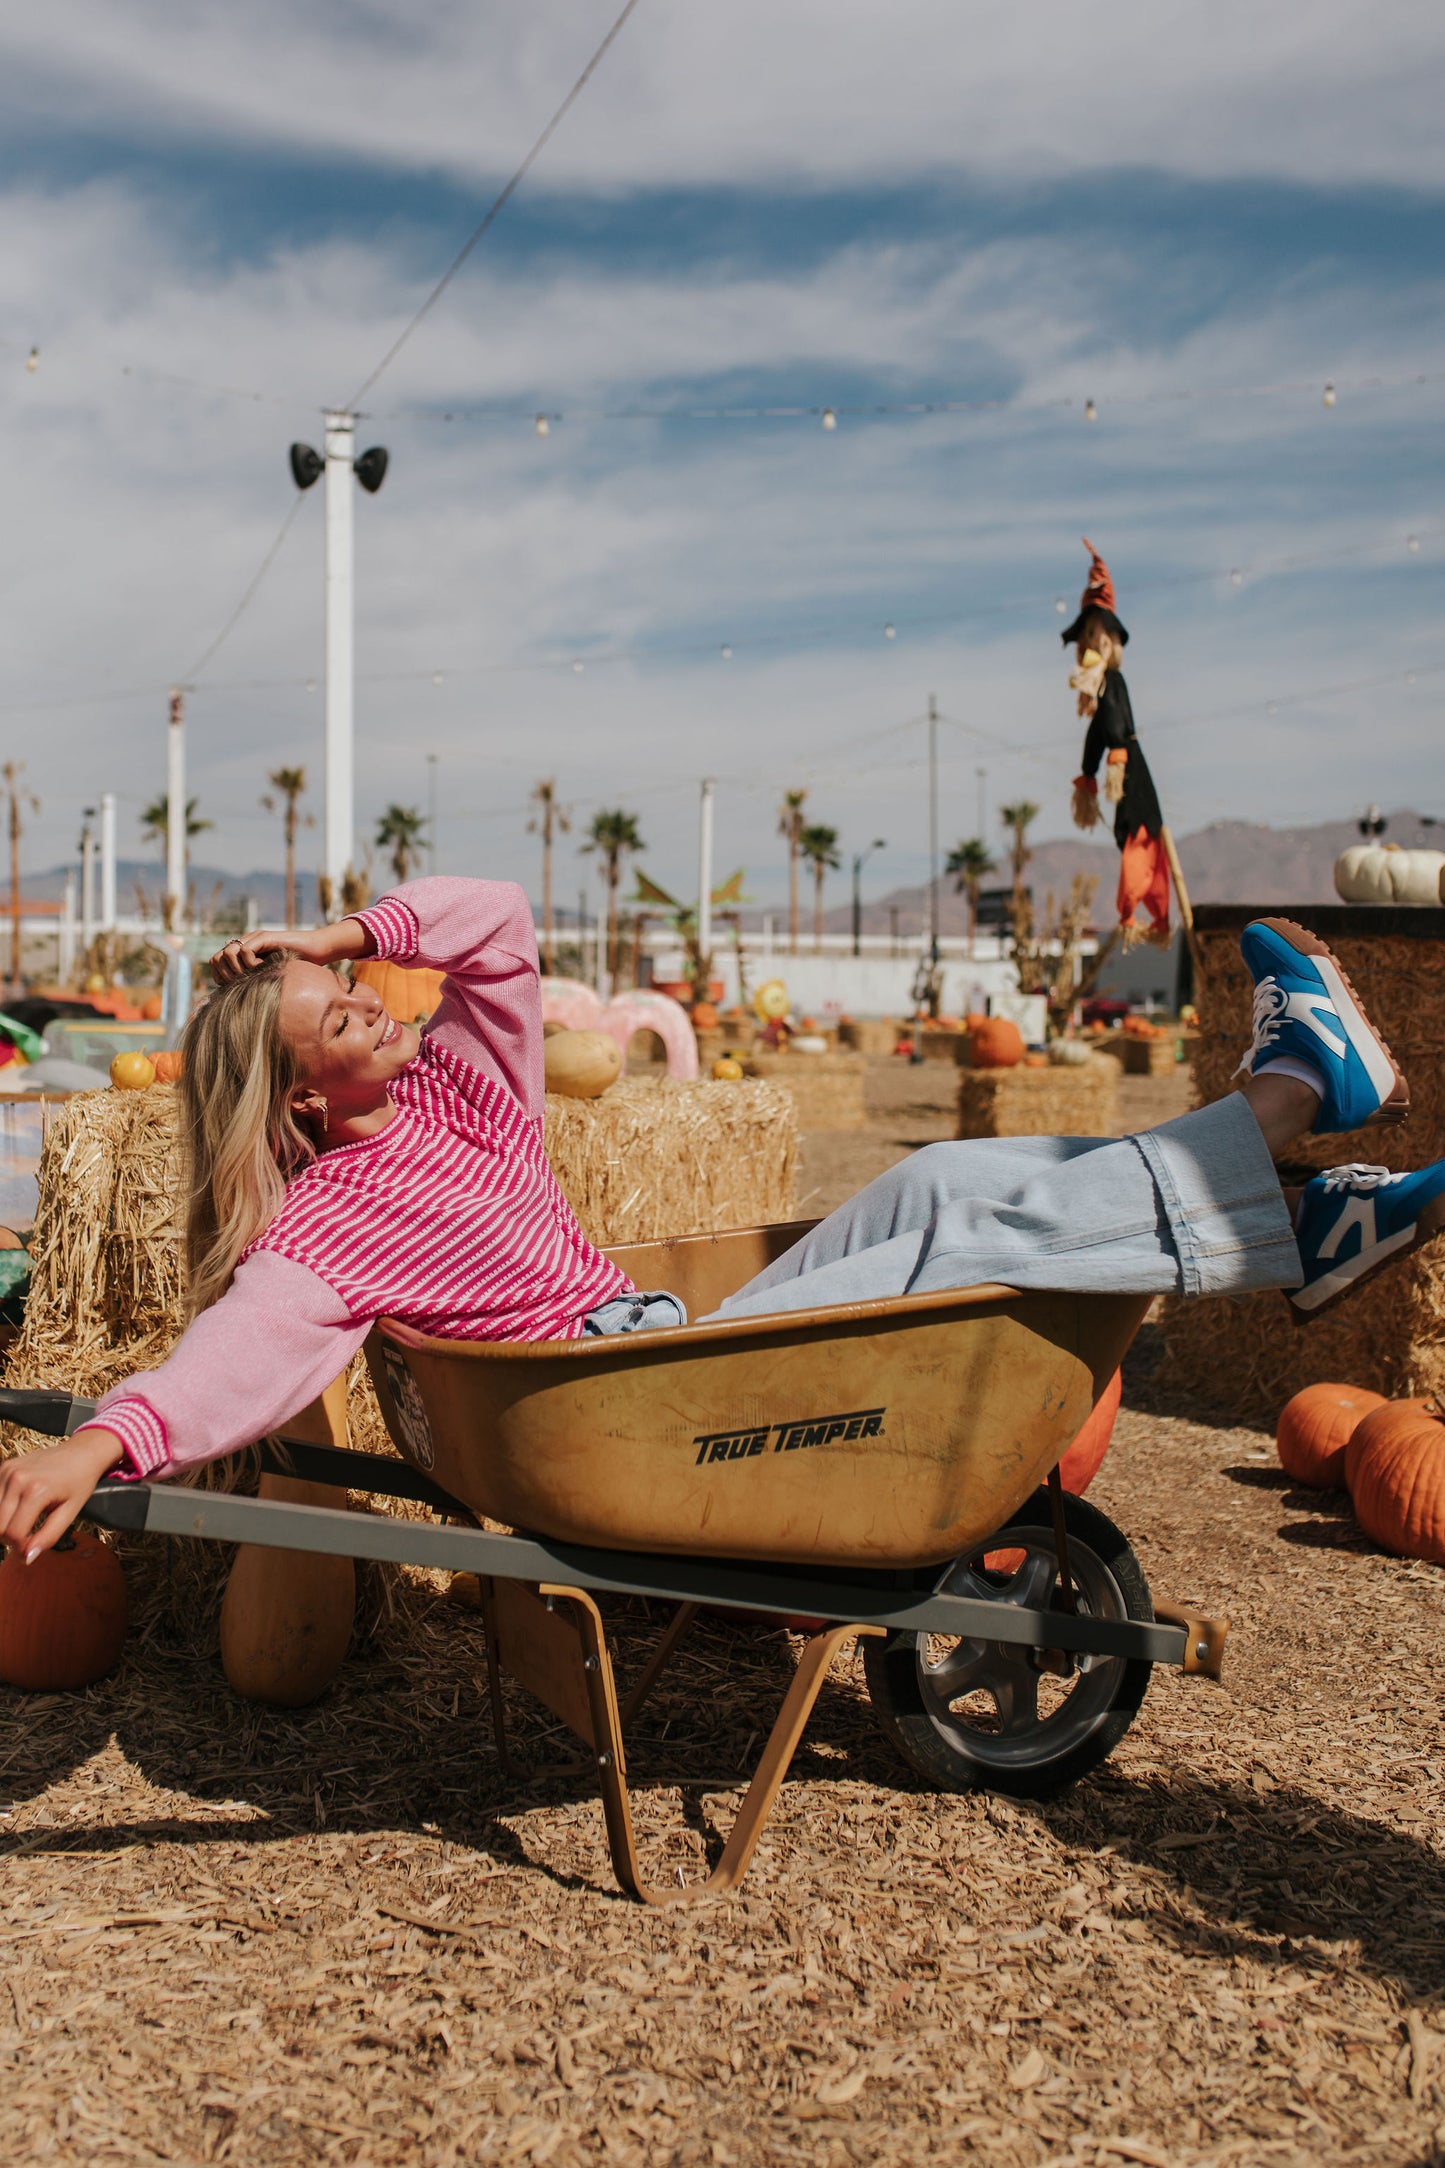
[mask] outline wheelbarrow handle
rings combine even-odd
[[[95,1412],[96,1402],[63,1391],[47,1388],[0,1388],[0,1418],[46,1435],[67,1438],[90,1421]]]

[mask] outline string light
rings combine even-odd
[[[1323,394],[1323,404],[1327,409],[1335,407],[1336,402],[1336,392],[1333,383],[1325,383]]]
[[[1414,535],[1410,535],[1407,539],[1407,551],[1412,554],[1417,554],[1420,546],[1418,537]]]
[[[445,673],[439,671],[432,674],[432,683],[437,686],[441,686],[445,681]]]
[[[733,651],[731,644],[724,642],[721,647],[720,652],[723,659],[732,659]]]
[[[837,427],[837,419],[836,412],[830,407],[825,407],[822,412],[821,419],[821,425],[825,431],[834,431]]]
[[[895,640],[897,636],[895,626],[890,622],[885,624],[883,629],[885,639],[891,641]]]
[[[1063,597],[1056,597],[1054,603],[1054,608],[1057,614],[1067,614],[1068,605]]]
[[[579,659],[574,659],[571,664],[572,674],[579,675],[583,674],[584,668],[583,662]]]
[[[1229,574],[1230,584],[1236,588],[1240,587],[1242,584],[1243,575],[1240,569],[1236,568],[1232,568]]]
[[[309,694],[314,694],[317,690],[317,681],[313,678],[308,678],[305,682],[305,691]]]
[[[551,426],[549,418],[545,413],[538,413],[535,418],[534,428],[538,437],[545,437],[549,435]]]
[[[39,362],[39,351],[38,346],[32,346],[29,351],[26,362],[26,368],[28,372],[33,374],[38,370]]]
[[[1088,423],[1094,423],[1097,419],[1097,409],[1094,401],[1091,397],[1086,399],[1083,411],[1083,418]]]

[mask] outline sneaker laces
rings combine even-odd
[[[1321,1177],[1325,1194],[1331,1194],[1347,1188],[1354,1191],[1368,1193],[1401,1177],[1386,1167],[1368,1164],[1350,1164],[1326,1170]]]
[[[1288,996],[1272,975],[1258,981],[1254,989],[1251,1044],[1242,1057],[1234,1074],[1252,1074],[1255,1061],[1260,1053],[1276,1042],[1288,1005]]]

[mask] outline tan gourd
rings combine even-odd
[[[622,1052],[616,1041],[604,1033],[595,1031],[560,1031],[546,1039],[544,1050],[545,1090],[577,1098],[597,1098],[617,1079],[622,1067]]]
[[[221,1614],[221,1654],[226,1675],[233,1689],[245,1698],[277,1707],[301,1707],[317,1699],[333,1678],[347,1651],[355,1617],[355,1573],[351,1559],[244,1545],[239,1547],[229,1576]],[[286,1434],[311,1443],[348,1446],[345,1375],[285,1425]],[[337,1507],[342,1495],[331,1487],[263,1473],[258,1495],[299,1505]]]
[[[1441,877],[1445,877],[1445,853],[1428,849],[1404,849],[1395,845],[1363,844],[1350,847],[1336,860],[1334,871],[1335,888],[1343,900],[1354,902],[1438,907],[1445,898]]]

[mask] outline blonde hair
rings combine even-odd
[[[217,989],[193,1015],[184,1032],[181,1094],[188,1155],[188,1193],[185,1237],[188,1311],[193,1318],[216,1302],[227,1289],[243,1251],[276,1215],[292,1175],[316,1156],[316,1148],[293,1109],[292,1098],[304,1080],[300,1064],[280,1025],[282,975],[293,953],[276,950],[244,976]]]

